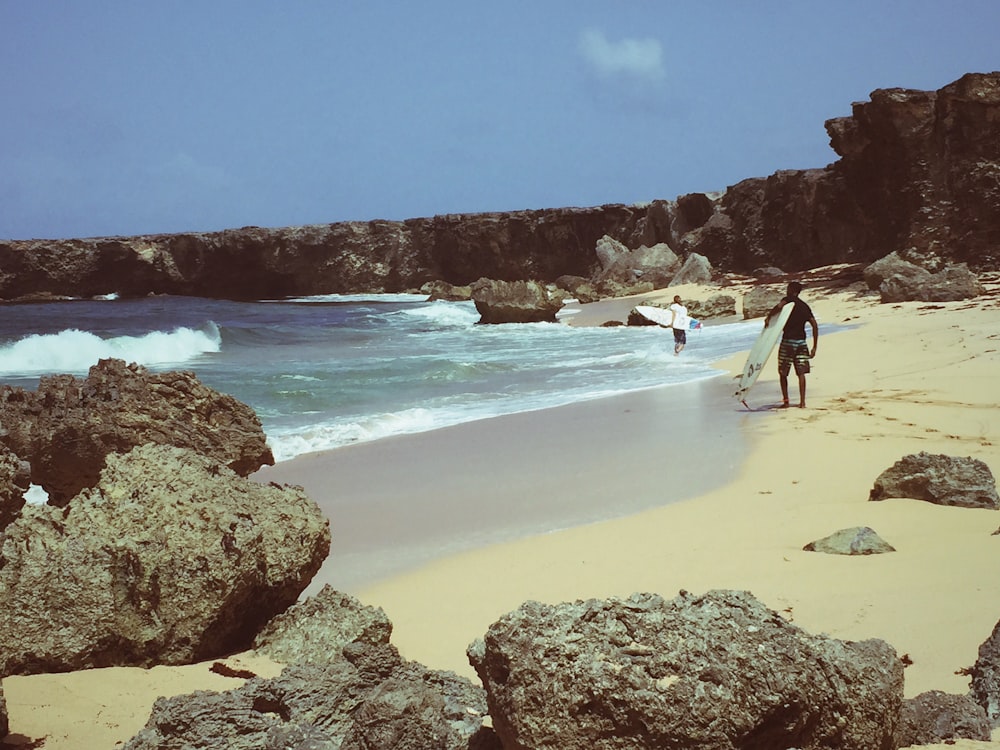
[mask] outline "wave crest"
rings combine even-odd
[[[149,366],[182,364],[207,353],[219,352],[221,348],[221,335],[217,325],[210,321],[201,329],[181,327],[170,331],[153,331],[140,336],[123,336],[102,338],[93,333],[76,329],[67,329],[55,334],[34,334],[4,345],[0,346],[0,375],[35,375],[53,373],[85,374],[100,359],[114,358]]]

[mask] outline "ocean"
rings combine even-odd
[[[473,302],[430,301],[419,295],[336,295],[275,301],[241,302],[170,296],[0,305],[0,383],[35,389],[41,376],[66,372],[82,377],[99,359],[112,357],[142,364],[152,371],[191,370],[204,383],[251,406],[260,418],[276,460],[404,433],[415,433],[478,419],[539,409],[643,389],[721,376],[712,363],[749,348],[760,330],[760,321],[707,325],[688,334],[688,347],[674,357],[671,331],[657,327],[575,327],[559,323],[480,325]]]

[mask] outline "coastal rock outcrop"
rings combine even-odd
[[[355,643],[321,664],[294,664],[287,666],[279,677],[271,679],[253,678],[239,688],[221,693],[200,692],[156,700],[146,726],[124,746],[124,750],[152,750],[167,747],[198,747],[237,750],[300,748],[337,748],[341,750],[367,750],[375,748],[462,750],[501,750],[492,731],[483,725],[486,703],[482,689],[454,673],[430,670],[415,662],[405,662],[392,645]]]
[[[536,281],[516,281],[510,282],[487,279],[480,279],[472,285],[472,298],[481,317],[479,322],[485,324],[543,322],[556,322],[556,313],[563,307],[563,298],[550,295],[545,286]]]
[[[968,739],[988,742],[990,738],[990,725],[983,708],[966,695],[954,695],[934,690],[903,701],[900,722],[896,737],[896,747],[942,743],[950,744],[959,739]]]
[[[893,743],[903,695],[903,665],[892,648],[883,641],[846,642],[806,633],[744,592],[713,591],[701,596],[684,593],[670,601],[653,594],[635,594],[626,599],[593,600],[553,605],[528,602],[491,625],[484,638],[469,646],[468,657],[483,682],[495,730],[506,748],[743,747],[842,748],[846,750],[889,750]]]
[[[611,204],[589,208],[556,208],[498,213],[452,214],[401,221],[345,222],[273,229],[252,226],[218,232],[57,240],[0,240],[0,300],[45,296],[92,296],[113,292],[125,297],[159,293],[238,299],[256,299],[327,293],[405,291],[434,280],[465,286],[482,277],[504,280],[533,279],[547,283],[565,274],[591,278],[609,271],[598,246],[605,236],[630,251],[664,245],[682,261],[694,253],[706,257],[716,270],[744,272],[773,265],[791,272],[839,263],[869,263],[893,251],[936,256],[980,270],[1000,269],[1000,72],[970,73],[934,92],[896,88],[873,90],[869,101],[854,103],[850,114],[824,123],[838,160],[823,168],[778,171],[768,177],[751,177],[713,193],[695,193],[638,205]],[[612,275],[637,270],[658,285],[662,268],[623,263]],[[628,289],[628,281],[608,279],[605,294]]]
[[[94,486],[109,454],[127,452],[136,446],[151,443],[187,447],[212,458],[244,477],[274,460],[259,419],[250,407],[201,383],[193,373],[183,371],[151,373],[145,367],[108,358],[91,367],[84,380],[66,374],[42,377],[35,392],[9,386],[0,386],[0,442],[31,465],[31,482],[49,492],[49,504],[63,506],[83,488]]]
[[[0,549],[0,674],[32,674],[118,665],[184,664],[247,648],[260,627],[293,604],[315,574],[330,550],[329,522],[300,488],[263,485],[235,474],[219,461],[182,448],[149,444],[125,454],[111,454],[96,486],[84,491],[65,507],[27,505],[3,534]]]
[[[995,479],[986,463],[971,457],[959,457],[922,452],[904,456],[877,477],[869,496],[869,501],[877,501],[889,498],[912,498],[940,505],[976,508],[1000,509],[1000,498],[997,493]]]

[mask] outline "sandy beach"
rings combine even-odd
[[[1000,617],[1000,512],[942,507],[910,499],[867,501],[876,476],[904,455],[922,451],[976,457],[1000,473],[1000,297],[996,278],[989,278],[988,294],[967,302],[880,304],[877,296],[806,288],[801,297],[814,308],[822,332],[809,380],[808,409],[770,409],[780,400],[773,358],[750,396],[751,412],[729,397],[744,357],[721,361],[719,379],[474,423],[296,459],[259,473],[262,480],[301,483],[331,516],[334,552],[310,589],[327,582],[385,610],[394,625],[393,641],[406,658],[475,678],[464,651],[497,618],[529,599],[554,602],[648,591],[668,596],[717,588],[746,590],[805,629],[849,640],[881,637],[912,661],[906,670],[906,696],[934,689],[963,694],[968,688],[967,669]],[[145,722],[156,696],[236,686],[238,681],[213,674],[205,664],[176,668],[94,670],[82,673],[4,679],[13,742],[47,748],[112,747],[132,736]],[[846,527],[869,526],[897,550],[891,554],[851,557],[804,552],[803,545]],[[704,298],[718,290],[685,288],[585,306],[572,324],[595,324],[620,317],[640,300],[663,299],[676,293]],[[997,732],[992,743],[961,741],[948,747],[971,748],[1000,746]],[[281,668],[239,656],[261,674]],[[825,336],[829,324],[847,325],[849,329]]]

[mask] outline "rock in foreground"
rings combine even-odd
[[[493,733],[482,724],[486,706],[482,689],[454,673],[429,670],[415,662],[405,662],[391,645],[356,642],[345,648],[342,655],[333,650],[323,664],[300,663],[287,666],[279,677],[272,679],[253,678],[240,688],[222,693],[200,692],[157,700],[145,728],[124,746],[125,750],[160,750],[164,748],[225,748],[229,750],[284,750],[288,748],[320,750],[427,750],[500,750]]]
[[[190,372],[151,373],[141,366],[109,358],[93,366],[84,380],[66,374],[41,378],[36,393],[9,386],[0,386],[0,440],[22,459],[31,463],[31,481],[48,492],[51,505],[63,505],[85,487],[93,487],[110,453],[126,453],[135,446],[151,443],[188,447],[217,460],[244,477],[274,461],[259,419],[249,406],[204,385]]]
[[[892,648],[880,639],[854,643],[807,634],[744,592],[715,591],[699,597],[684,593],[669,602],[654,594],[636,594],[627,599],[593,600],[551,606],[530,601],[491,625],[484,639],[470,645],[469,658],[483,682],[494,727],[506,749],[616,748],[808,749],[887,750],[892,747],[903,695],[903,665]]]
[[[82,492],[65,508],[29,505],[6,530],[0,549],[0,667],[3,675],[67,671],[115,665],[185,664],[246,648],[262,625],[294,603],[320,567],[330,548],[330,526],[317,505],[298,487],[267,486],[239,477],[219,462],[182,448],[146,445],[124,455],[111,455],[96,487]]]

